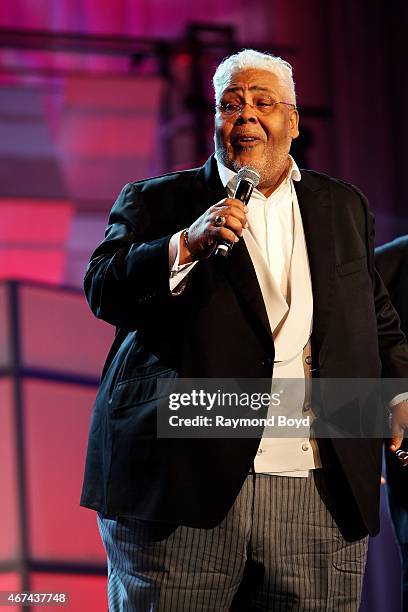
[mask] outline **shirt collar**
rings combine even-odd
[[[218,171],[221,181],[223,185],[228,191],[233,193],[235,190],[237,173],[231,170],[221,163],[216,156]],[[288,183],[290,179],[297,181],[301,181],[301,174],[299,169],[293,157],[290,154],[289,157],[291,163],[289,171],[287,177],[283,183]],[[254,191],[259,192],[256,188]]]

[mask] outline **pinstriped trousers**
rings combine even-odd
[[[344,539],[317,491],[315,481],[320,470],[314,470],[307,479],[256,474],[248,476],[231,510],[218,526],[209,530],[153,523],[125,517],[114,520],[98,515],[98,523],[108,560],[108,599],[110,612],[258,612],[318,611],[353,612],[358,611],[367,551],[367,537],[351,543]]]

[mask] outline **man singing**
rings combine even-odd
[[[408,347],[398,327],[398,319],[373,263],[373,224],[366,199],[355,187],[316,172],[300,171],[289,152],[292,140],[297,137],[299,120],[291,66],[283,59],[247,49],[224,60],[215,71],[215,153],[202,167],[125,185],[112,209],[104,240],[92,255],[85,277],[85,292],[93,313],[118,329],[104,369],[92,419],[81,504],[98,511],[99,528],[107,552],[109,610],[181,612],[358,610],[368,537],[377,533],[382,439],[351,439],[267,438],[220,439],[209,436],[198,439],[158,438],[156,428],[159,378],[252,379],[363,378],[408,377]],[[248,165],[261,176],[247,205],[234,198],[238,171]],[[398,449],[408,418],[408,404],[400,394],[392,404],[393,443]],[[221,241],[233,244],[229,258],[213,256]],[[302,415],[311,409],[307,402],[299,408]]]

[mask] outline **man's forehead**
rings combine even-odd
[[[277,93],[282,87],[279,77],[273,73],[267,70],[253,69],[245,69],[236,72],[228,76],[225,81],[222,91],[223,94],[227,92],[234,92],[241,93],[245,91],[273,93]]]

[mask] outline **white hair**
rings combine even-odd
[[[251,49],[245,49],[224,59],[218,66],[213,77],[213,81],[216,103],[218,104],[228,81],[233,74],[241,70],[253,68],[269,71],[278,77],[285,90],[289,102],[296,104],[295,84],[294,84],[292,67],[288,62],[277,56],[270,54],[261,52]]]

